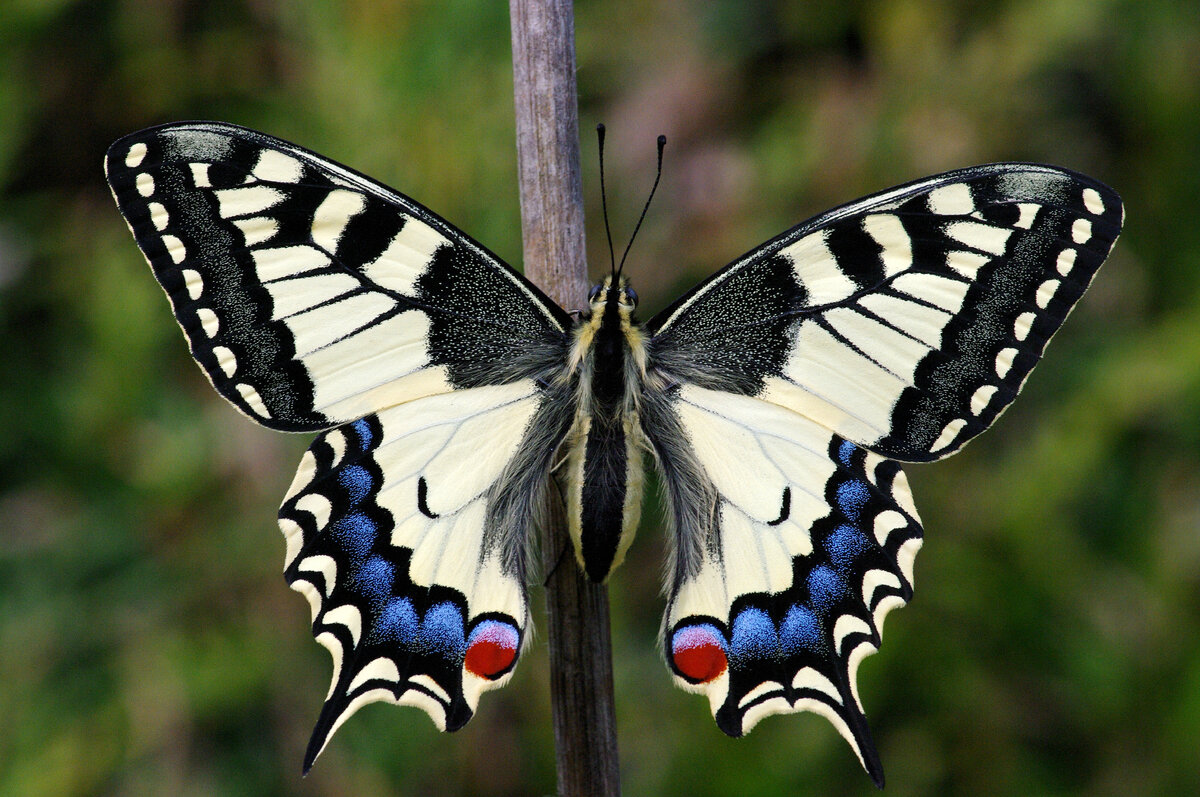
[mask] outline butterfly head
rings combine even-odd
[[[637,306],[638,300],[637,293],[630,287],[628,278],[621,274],[614,275],[610,274],[600,283],[592,287],[589,293],[587,316],[598,315],[602,316],[607,312],[613,312],[622,317],[630,317]]]

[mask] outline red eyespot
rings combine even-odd
[[[516,628],[508,623],[492,620],[486,620],[480,624],[471,632],[464,660],[464,667],[470,672],[482,678],[493,679],[507,671],[515,661],[518,652],[519,638]]]
[[[686,678],[697,683],[705,683],[718,677],[727,669],[727,659],[724,639],[718,630],[711,625],[705,624],[684,627],[675,632],[672,641],[672,658],[675,668]]]

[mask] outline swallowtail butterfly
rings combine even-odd
[[[645,459],[658,467],[670,516],[671,550],[662,643],[676,684],[707,697],[720,730],[740,737],[766,715],[811,710],[831,720],[878,784],[883,776],[856,690],[856,668],[878,645],[885,615],[909,600],[922,530],[900,462],[925,462],[949,456],[993,423],[1011,401],[1110,251],[1124,218],[1117,193],[1088,177],[1048,166],[1004,163],[952,171],[863,198],[804,222],[735,260],[644,324],[635,320],[636,294],[617,272],[592,289],[586,308],[574,318],[488,250],[410,198],[298,146],[246,129],[207,121],[155,127],[118,140],[107,153],[106,174],[120,209],[170,301],[194,356],[220,395],[261,425],[288,432],[321,432],[305,455],[278,515],[286,543],[286,581],[311,602],[313,635],[333,654],[333,681],[305,758],[306,772],[339,725],[365,703],[382,700],[421,707],[441,730],[457,730],[470,719],[483,692],[506,684],[527,640],[526,555],[533,519],[555,468],[562,464],[574,556],[589,578],[602,582],[622,560],[638,525]]]

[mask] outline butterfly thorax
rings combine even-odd
[[[568,503],[569,524],[578,562],[590,579],[601,583],[623,559],[639,522],[643,475],[643,441],[637,408],[645,370],[645,334],[633,316],[637,298],[624,279],[608,277],[591,291],[588,309],[582,313],[573,330],[571,365],[577,376],[577,407],[575,423],[569,440]]]

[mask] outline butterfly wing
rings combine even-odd
[[[947,456],[989,425],[1009,403],[1112,247],[1123,219],[1119,197],[1088,178],[1048,167],[1003,163],[941,175],[852,203],[796,227],[725,268],[652,320],[644,425],[663,473],[674,530],[675,561],[663,634],[669,665],[681,687],[706,694],[721,730],[738,737],[768,714],[811,710],[830,718],[880,786],[883,774],[859,703],[854,676],[862,657],[878,649],[884,616],[912,596],[912,564],[923,534],[904,475],[894,459],[921,461]]]
[[[366,702],[382,700],[419,706],[443,729],[454,730],[471,718],[481,692],[506,682],[525,638],[524,551],[528,525],[548,475],[551,456],[571,419],[572,397],[554,379],[566,357],[568,316],[498,258],[419,204],[336,163],[270,136],[219,123],[188,123],[143,130],[112,145],[105,169],[119,206],[170,301],[195,357],[218,391],[246,415],[268,427],[288,431],[328,430],[313,443],[279,512],[287,547],[285,577],[312,605],[314,635],[334,656],[334,680],[305,759],[306,771],[340,723]]]
[[[414,201],[351,170],[284,141],[231,125],[206,122],[168,125],[135,133],[112,144],[106,159],[106,173],[118,205],[172,305],[195,358],[220,394],[257,422],[283,431],[313,431],[328,428],[415,397],[532,376],[559,355],[570,318],[522,277],[481,246]]]
[[[285,578],[310,601],[315,639],[330,650],[335,665],[331,686],[305,758],[306,772],[336,729],[363,704],[380,700],[423,708],[441,730],[456,730],[471,719],[481,692],[502,686],[509,678],[524,641],[528,614],[524,587],[526,542],[531,510],[547,480],[549,458],[571,420],[570,405],[559,397],[547,397],[536,385],[524,381],[417,399],[322,434],[307,452],[280,511],[280,525],[287,542]]]
[[[810,710],[827,717],[850,744],[869,773],[881,784],[882,771],[858,698],[855,673],[862,658],[878,649],[885,616],[912,596],[912,562],[922,542],[920,522],[900,465],[853,444],[812,420],[787,409],[750,397],[688,385],[646,404],[646,419],[662,469],[677,535],[675,573],[663,629],[668,664],[679,687],[706,695],[719,728],[731,736],[741,736],[769,714]]]
[[[678,380],[757,397],[799,411],[845,437],[882,455],[906,461],[928,461],[949,455],[990,425],[1013,400],[1044,349],[1111,250],[1124,217],[1116,192],[1089,178],[1058,168],[1026,164],[994,164],[942,174],[863,199],[807,221],[735,261],[649,322],[659,369]]]

